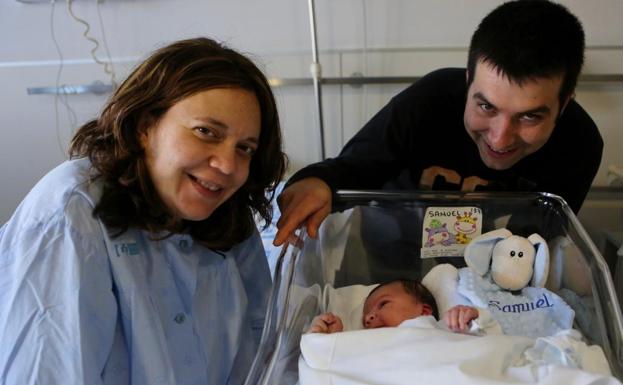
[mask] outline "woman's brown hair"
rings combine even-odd
[[[274,97],[265,76],[248,58],[208,38],[196,38],[176,42],[156,51],[136,68],[114,93],[98,118],[83,125],[73,137],[69,152],[71,157],[89,157],[97,177],[103,180],[103,195],[93,211],[118,236],[133,226],[147,230],[158,236],[186,231],[196,239],[211,248],[225,250],[249,237],[255,229],[254,213],[260,216],[268,226],[272,217],[271,201],[277,184],[283,176],[287,160],[283,152],[280,125]],[[184,98],[209,89],[229,87],[247,89],[256,95],[261,109],[261,128],[258,148],[251,161],[248,179],[245,184],[205,220],[196,222],[177,219],[170,214],[156,192],[146,167],[143,148],[140,143],[140,134],[153,127],[169,108]]]

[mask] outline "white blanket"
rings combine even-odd
[[[302,357],[299,361],[299,380],[301,385],[351,385],[480,384],[495,384],[516,383],[564,385],[579,384],[621,384],[618,380],[609,376],[609,367],[600,347],[589,347],[572,337],[560,336],[552,340],[500,335],[476,336],[452,333],[441,328],[432,317],[420,317],[403,322],[400,327],[350,331],[331,334],[307,334],[302,337],[301,344]],[[573,359],[568,359],[570,353]]]

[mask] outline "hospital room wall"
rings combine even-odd
[[[27,95],[26,87],[89,84],[97,80],[109,84],[110,78],[90,57],[91,44],[82,35],[84,27],[69,16],[66,2],[36,1],[30,4],[7,0],[0,3],[0,67],[2,135],[0,142],[0,223],[6,221],[23,197],[42,175],[65,159],[68,140],[80,125],[97,114],[108,95]],[[122,79],[137,61],[153,49],[176,39],[200,35],[212,36],[250,55],[271,78],[308,78],[311,55],[307,0],[252,0],[107,0],[100,3],[90,0],[75,0],[73,4],[74,13],[91,23],[91,35],[103,43],[98,17],[99,8],[117,79]],[[464,65],[469,38],[482,16],[502,1],[489,0],[315,0],[320,58],[324,77],[377,76],[419,76],[434,68]],[[378,109],[407,84],[389,85],[328,85],[323,87],[323,107],[328,157],[336,155],[341,147]],[[586,74],[623,74],[623,2],[616,0],[564,0],[565,4],[584,21],[588,42]],[[275,87],[284,133],[286,150],[291,160],[290,172],[321,158],[312,87],[308,85]],[[606,141],[603,165],[595,184],[606,185],[606,166],[623,163],[621,123],[623,116],[623,83],[580,84],[577,97],[596,120]],[[52,36],[55,37],[64,60],[59,76],[60,60]],[[106,59],[102,46],[97,52],[99,58]]]

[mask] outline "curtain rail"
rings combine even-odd
[[[361,86],[367,84],[410,84],[422,78],[418,76],[388,76],[372,77],[354,76],[352,77],[324,77],[320,79],[320,83],[326,85],[344,85]],[[90,93],[98,95],[109,93],[113,90],[112,85],[97,81],[90,84],[84,85],[65,85],[58,87],[27,87],[27,93],[31,95],[52,94],[61,94],[65,95],[76,94],[86,94]],[[579,81],[580,85],[600,83],[623,83],[623,74],[588,74],[580,76]],[[269,80],[269,84],[273,87],[304,86],[313,85],[313,78],[273,78]]]
[[[358,86],[366,84],[408,84],[413,83],[421,78],[420,76],[382,76],[374,77],[352,76],[350,77],[323,77],[320,83],[328,85],[349,85]],[[623,74],[585,74],[580,76],[579,83],[623,83]],[[312,85],[313,82],[311,78],[271,78],[269,81],[270,85],[274,87],[293,86]]]

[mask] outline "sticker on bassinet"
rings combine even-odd
[[[466,246],[473,238],[481,234],[482,218],[482,211],[476,207],[428,207],[426,210],[423,223],[421,258],[426,258],[456,256],[461,257]]]

